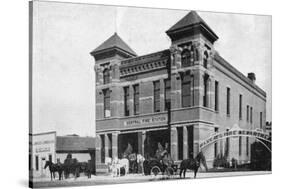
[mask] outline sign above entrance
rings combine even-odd
[[[253,137],[264,140],[270,142],[271,142],[271,138],[270,135],[259,130],[247,130],[241,129],[237,127],[238,128],[232,128],[231,130],[220,133],[216,133],[213,135],[209,137],[203,141],[199,144],[199,148],[201,149],[219,140],[230,137],[244,136]]]
[[[150,124],[164,122],[168,121],[167,120],[167,116],[151,116],[153,117],[148,117],[137,119],[132,119],[124,122],[124,125],[127,126],[133,126],[135,125]]]

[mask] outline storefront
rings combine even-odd
[[[30,174],[33,178],[38,177],[46,177],[50,176],[50,174],[48,170],[44,169],[44,167],[46,163],[46,161],[55,161],[56,159],[56,132],[47,132],[45,133],[41,133],[37,134],[29,135],[30,139],[30,144],[31,144],[29,148],[30,151],[29,156],[29,166]]]

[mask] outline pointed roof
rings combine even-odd
[[[96,53],[107,49],[118,48],[124,51],[125,51],[130,54],[135,56],[137,55],[124,41],[120,38],[116,32],[108,39],[95,49],[91,52],[94,53]]]
[[[203,26],[204,30],[208,31],[215,39],[218,39],[218,37],[214,32],[207,24],[197,13],[196,11],[190,11],[189,13],[180,20],[168,30],[166,32],[168,35],[174,33],[178,31],[181,31],[190,28],[194,26]]]

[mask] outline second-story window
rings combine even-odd
[[[250,107],[250,123],[254,122],[253,121],[253,107]]]
[[[170,109],[171,101],[170,93],[171,89],[171,81],[170,79],[166,79],[165,81],[164,79],[165,91],[165,111],[168,111],[166,110]]]
[[[260,112],[260,113],[260,128],[261,130],[263,125],[262,112]]]
[[[124,87],[124,114],[125,116],[129,116],[130,112],[129,114],[130,107],[129,109],[129,87],[127,86],[128,87]]]
[[[218,111],[219,110],[218,106],[219,107],[218,103],[219,101],[219,82],[217,81],[215,81],[215,111]]]
[[[226,106],[226,112],[229,117],[230,115],[230,89],[231,88],[227,87],[227,95],[226,104],[227,108]]]
[[[105,89],[103,90],[104,98],[104,117],[109,117],[111,116],[110,107],[110,91],[109,89]]]
[[[182,79],[182,107],[190,107],[191,105],[191,80],[189,79],[189,75],[185,74]]]
[[[133,98],[134,102],[134,115],[140,114],[139,113],[139,85],[137,84],[133,86],[134,94],[134,100]]]
[[[209,89],[209,77],[210,76],[206,75],[204,77],[204,88],[203,101],[203,105],[204,107],[208,107],[208,105],[209,101],[208,103],[209,97],[208,93]]]
[[[249,122],[249,105],[247,105],[246,109],[247,107],[246,114],[246,121]]]
[[[108,68],[105,68],[103,72],[103,78],[104,84],[110,83],[110,73]]]
[[[160,81],[154,81],[153,85],[154,89],[154,112],[160,112]]]
[[[242,120],[242,98],[243,98],[241,94],[239,96],[239,119]]]
[[[188,67],[192,65],[192,58],[191,51],[187,49],[184,49],[181,55],[182,68],[183,67]]]

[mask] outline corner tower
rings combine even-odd
[[[213,77],[212,70],[213,64],[213,60],[215,52],[213,45],[218,38],[218,37],[215,33],[199,15],[195,11],[191,11],[169,29],[165,32],[170,38],[172,43],[170,48],[171,54],[171,78],[173,83],[173,77],[176,77],[176,81],[181,78],[181,82],[191,82],[193,87],[192,91],[193,95],[192,99],[188,100],[188,102],[179,102],[175,104],[181,104],[189,106],[202,106],[210,108],[212,107],[211,94],[211,85]],[[179,92],[180,86],[175,85],[177,81],[174,82],[175,90]]]
[[[188,149],[188,152],[184,152],[185,156],[190,158],[195,156],[198,152],[199,148],[199,142],[206,134],[201,132],[199,128],[212,128],[212,125],[203,124],[196,120],[205,120],[204,115],[208,114],[209,124],[215,118],[212,110],[214,107],[213,97],[214,93],[214,87],[213,86],[215,82],[213,71],[213,62],[215,51],[213,45],[218,38],[218,37],[214,32],[198,14],[194,11],[190,11],[190,12],[169,29],[165,32],[171,38],[171,45],[170,49],[171,55],[171,65],[170,69],[171,87],[171,151],[174,159],[178,159],[177,154],[178,154],[177,141],[177,133],[180,132],[178,128],[182,126],[177,123],[179,119],[173,119],[175,112],[181,109],[183,117],[185,117],[186,125],[183,125],[183,133],[190,133],[192,140],[184,149]]]
[[[97,85],[100,85],[110,83],[115,81],[119,79],[119,67],[120,61],[127,58],[136,57],[137,55],[119,36],[117,33],[115,33],[105,41],[99,46],[90,53],[94,58],[95,60],[96,81]]]
[[[171,48],[173,53],[175,51],[180,51],[183,56],[183,61],[178,63],[180,67],[186,67],[194,65],[201,65],[208,69],[207,60],[214,54],[214,50],[213,46],[214,42],[219,38],[215,33],[199,15],[194,11],[190,11],[190,12],[169,29],[165,32],[170,38],[172,42]],[[175,59],[177,56],[175,53]]]

